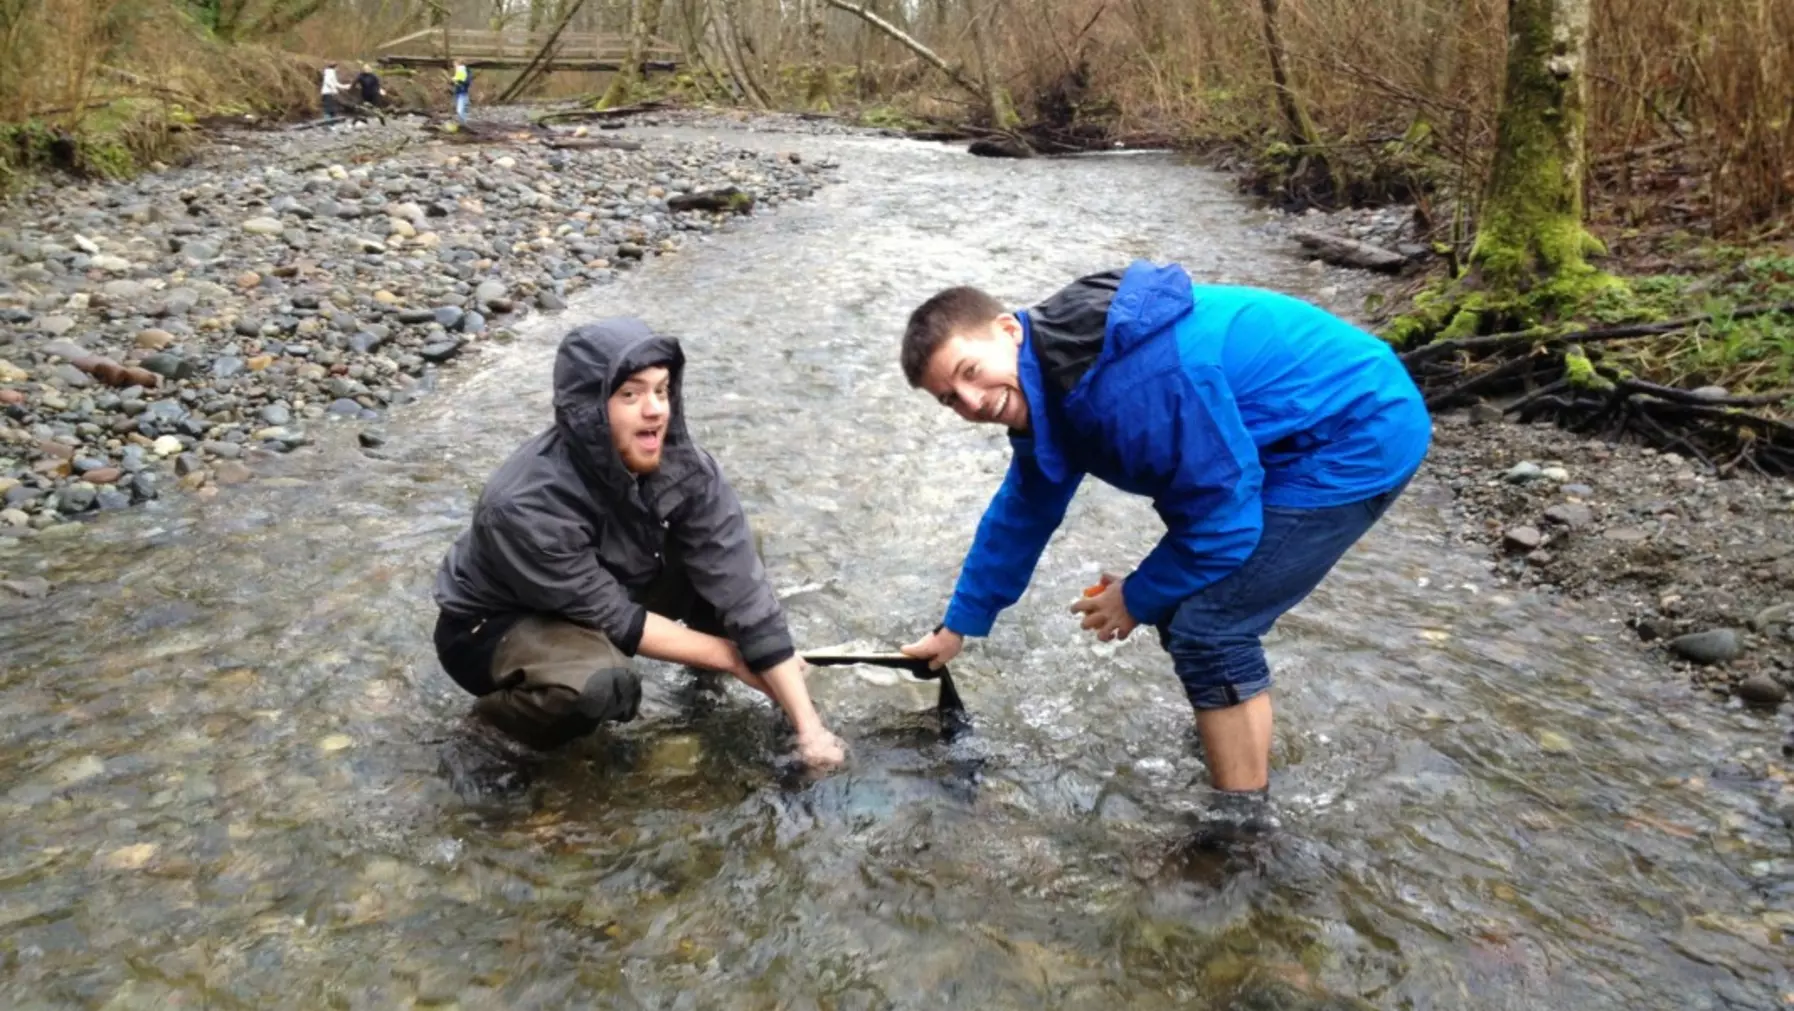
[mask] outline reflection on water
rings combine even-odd
[[[933,684],[878,683],[848,668],[814,672],[818,701],[854,750],[850,768],[818,783],[781,764],[789,740],[758,698],[654,669],[642,720],[547,760],[502,763],[463,722],[464,700],[429,655],[429,577],[493,464],[549,418],[548,371],[565,318],[542,322],[402,417],[375,458],[338,427],[249,486],[106,519],[75,539],[25,544],[0,564],[59,584],[51,598],[4,604],[0,721],[0,1004],[20,1008],[768,1008],[1057,1007],[1766,1008],[1784,1006],[1794,908],[1785,780],[1765,778],[1764,731],[1597,639],[1585,619],[1539,600],[1491,592],[1481,562],[1444,546],[1441,492],[1425,480],[1268,643],[1280,682],[1275,787],[1286,830],[1275,843],[1227,862],[1179,848],[1205,782],[1180,690],[1150,636],[1108,647],[1082,636],[1064,606],[1101,568],[1130,565],[1155,539],[1147,504],[1093,485],[1080,494],[1028,597],[954,670],[978,733],[948,745],[936,733]],[[906,311],[940,286],[967,281],[1019,302],[1138,255],[1181,260],[1203,281],[1251,283],[1314,295],[1318,277],[1271,246],[1222,180],[1158,155],[994,164],[934,146],[758,135],[746,141],[840,158],[844,182],[594,293],[573,315],[635,312],[687,339],[692,423],[749,504],[802,643],[903,642],[936,621],[974,524],[1007,459],[1001,434],[966,427],[902,384],[894,347]]]

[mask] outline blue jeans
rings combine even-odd
[[[459,92],[455,94],[455,103],[457,119],[465,123],[469,102],[469,93],[465,92]]]
[[[1372,527],[1408,485],[1409,477],[1387,492],[1341,506],[1313,509],[1264,506],[1261,539],[1241,567],[1186,599],[1157,631],[1192,704],[1199,711],[1231,707],[1269,690],[1272,681],[1260,639],[1278,619],[1308,596],[1352,545]]]

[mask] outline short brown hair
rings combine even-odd
[[[1003,305],[990,295],[976,287],[961,286],[946,289],[934,295],[914,310],[908,320],[901,347],[901,365],[912,388],[918,386],[933,354],[955,334],[974,330],[989,323],[1007,311]]]

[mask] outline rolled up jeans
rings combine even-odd
[[[1260,639],[1282,615],[1307,598],[1349,549],[1380,519],[1408,485],[1411,475],[1389,490],[1346,505],[1313,509],[1264,506],[1261,537],[1253,552],[1239,568],[1184,600],[1157,632],[1192,705],[1198,712],[1231,707],[1269,690],[1272,680]]]
[[[630,722],[636,717],[641,697],[640,678],[627,656],[601,632],[547,613],[507,612],[476,616],[457,615],[440,611],[434,637],[436,650],[444,669],[462,688],[477,697],[474,713],[512,738],[539,750],[551,750],[592,732],[603,722]],[[653,612],[714,636],[722,633],[721,623],[714,608],[695,591],[680,569],[670,565],[644,593],[643,605]]]

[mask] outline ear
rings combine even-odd
[[[1023,343],[1024,331],[1018,317],[1012,313],[1005,312],[999,315],[995,321],[998,328],[1018,347]]]

